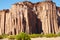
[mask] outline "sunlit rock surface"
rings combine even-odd
[[[44,34],[50,34],[51,33],[56,34],[60,32],[60,8],[56,6],[56,4],[55,3],[51,1],[47,1],[43,2],[33,3],[26,1],[24,2],[20,2],[13,4],[11,8],[10,9],[0,10],[0,35],[3,34],[15,35],[21,33],[19,32],[24,32],[28,34],[34,34],[32,33],[36,34],[35,33],[39,34],[43,33]]]

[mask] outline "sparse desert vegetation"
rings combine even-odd
[[[3,34],[5,35],[0,35],[0,39],[8,38],[10,40],[31,40],[31,38],[44,38],[42,37],[48,38],[59,37],[60,37],[60,33],[56,34],[45,34],[47,35],[43,34],[28,34],[21,32],[23,33],[19,33],[18,35],[9,35]]]

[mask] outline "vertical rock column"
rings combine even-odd
[[[22,12],[20,9],[21,5],[17,4],[17,15],[16,13],[17,17],[16,20],[17,25],[16,28],[17,30],[17,34],[21,32],[21,19],[20,12]]]
[[[57,18],[57,11],[56,13],[57,9],[56,11],[56,5],[54,3],[53,7],[53,11],[54,23],[54,30],[57,35],[58,31],[58,27]]]
[[[18,7],[20,8],[19,11],[20,21],[19,19],[20,23],[20,32],[23,32],[24,31],[23,24],[23,5],[22,4]]]
[[[10,18],[10,14],[8,10],[7,9],[6,14],[5,25],[5,34],[8,34],[10,31],[10,21],[11,23]]]
[[[28,7],[24,5],[23,9],[23,13],[24,17],[25,25],[24,27],[26,27],[25,31],[28,35],[29,33],[29,25],[28,14]],[[23,23],[24,23],[24,22],[23,21]]]
[[[6,17],[5,19],[6,15],[5,11],[7,10],[3,10],[1,13],[1,34],[4,34],[5,32],[5,21]]]
[[[16,27],[17,26],[16,23],[16,18],[17,10],[16,12],[17,8],[17,5],[13,4],[15,5],[12,5],[11,12],[12,13],[11,16],[11,20],[12,22],[11,23],[12,27],[11,25],[11,30],[12,34],[17,34]]]

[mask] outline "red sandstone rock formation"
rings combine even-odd
[[[59,33],[60,31],[60,7],[57,7],[57,11],[58,23]]]
[[[20,32],[24,32],[28,34],[37,33],[42,33],[47,34],[54,33],[58,33],[59,32],[58,27],[58,22],[57,17],[58,19],[57,15],[57,11],[59,8],[57,10],[55,3],[51,2],[52,1],[47,1],[43,2],[33,3],[25,1],[26,2],[19,2],[12,5],[11,9],[7,10],[4,10],[0,11],[0,34],[10,34],[12,35],[19,34]]]

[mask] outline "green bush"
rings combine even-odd
[[[0,34],[0,39],[7,38],[9,36],[6,34],[2,34],[1,36]]]
[[[0,37],[0,39],[3,39],[4,38],[1,34]]]
[[[9,36],[5,34],[0,35],[0,39],[7,38],[11,39],[12,40],[16,39],[17,40],[32,40],[29,38],[34,38],[41,37],[45,37],[49,38],[52,37],[56,37],[60,36],[60,33],[56,34],[45,34],[47,35],[41,34],[34,34],[26,35],[28,34],[21,32],[23,33],[21,33],[17,35],[9,35]]]
[[[56,35],[60,36],[60,32]]]
[[[40,36],[40,34],[33,34],[29,35],[31,38],[41,37]]]
[[[43,34],[38,35],[41,37],[42,37],[45,35]]]
[[[9,35],[8,38],[11,39],[15,39],[17,37],[14,35]]]
[[[50,37],[48,38],[53,37],[57,37],[57,35],[55,34],[47,34],[43,36],[46,37]]]
[[[29,36],[29,35],[26,34],[22,32],[23,33],[21,33],[16,36],[16,40],[31,40]]]
[[[3,38],[7,38],[9,36],[6,34],[2,34]]]
[[[43,37],[44,34],[33,34],[29,35],[31,38],[42,37]]]
[[[56,34],[45,34],[47,35],[41,34],[30,34],[32,35],[28,35],[32,38],[43,37],[48,37],[46,38],[54,37],[58,37],[56,36],[60,35],[59,33],[58,35]]]

